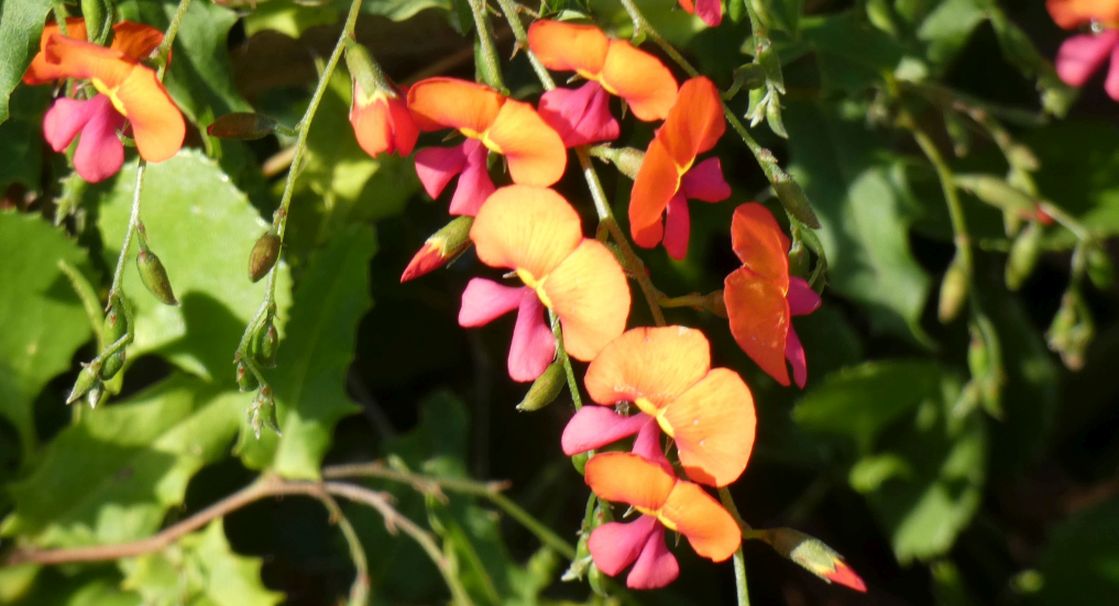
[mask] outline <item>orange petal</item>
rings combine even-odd
[[[677,480],[660,466],[632,453],[620,452],[607,452],[593,456],[587,463],[585,469],[585,481],[594,493],[604,500],[624,503],[652,511],[660,509],[670,497]]]
[[[596,79],[602,70],[610,41],[600,29],[592,25],[581,25],[549,20],[536,20],[528,30],[529,48],[547,69],[559,71],[575,71],[590,79]]]
[[[1054,21],[1061,27],[1067,29],[1072,29],[1089,22],[1095,20],[1109,26],[1114,27],[1119,20],[1119,1],[1113,0],[1046,0],[1047,8]]]
[[[780,287],[783,293],[787,293],[789,275],[787,250],[791,247],[789,241],[771,213],[761,204],[754,202],[740,205],[733,214],[731,230],[732,247],[743,264],[756,274],[774,282]]]
[[[114,36],[111,44],[111,48],[120,52],[125,56],[135,61],[147,58],[163,42],[163,32],[149,25],[128,21],[123,21],[113,26]]]
[[[642,327],[629,330],[606,346],[589,365],[584,382],[590,396],[597,403],[607,405],[620,401],[634,401],[641,396],[660,408],[670,403],[704,377],[710,368],[710,348],[707,338],[700,331],[682,326],[656,327]]]
[[[714,486],[725,486],[736,480],[744,470],[750,457],[755,436],[756,420],[753,398],[748,388],[739,375],[729,369],[717,368],[712,370],[701,380],[682,394],[665,409],[664,418],[672,428],[682,466],[689,477],[695,481]]]
[[[133,70],[115,90],[115,95],[125,107],[127,117],[132,125],[133,135],[140,156],[150,162],[159,162],[174,156],[182,146],[185,135],[185,123],[181,113],[157,78],[154,71],[142,65],[135,65]]]
[[[785,360],[785,350],[789,327],[790,312],[785,294],[776,284],[752,272],[747,268],[739,268],[725,278],[724,296],[731,332],[739,346],[759,367],[782,385],[790,385]]]
[[[676,99],[678,86],[676,80],[660,60],[653,56],[632,46],[627,40],[611,40],[602,71],[602,81],[607,90],[625,99],[636,118],[646,121],[661,120],[666,118]]]
[[[581,244],[548,275],[544,285],[544,291],[561,323],[566,351],[577,360],[590,361],[624,331],[630,308],[631,298],[625,276],[617,260],[607,247],[594,239],[584,239]]]
[[[129,75],[135,66],[133,62],[128,61],[117,51],[84,41],[75,40],[56,33],[50,36],[44,51],[48,61],[56,65],[60,77],[80,79],[97,79],[105,88],[113,89],[120,85]]]
[[[670,525],[686,537],[697,554],[717,562],[726,560],[737,550],[742,540],[741,531],[732,517],[717,501],[697,485],[686,481],[677,481],[660,512],[660,517],[668,521]]]
[[[48,62],[45,52],[48,41],[53,34],[61,34],[57,23],[53,22],[45,24],[40,39],[39,51],[33,58],[23,78],[25,84],[41,84],[65,77],[59,72],[58,65]],[[87,37],[84,19],[80,17],[69,17],[66,21],[67,30],[66,37],[78,40],[85,41]]]
[[[635,179],[630,198],[629,209],[629,216],[631,235],[639,246],[650,248],[655,246],[661,241],[662,229],[656,229],[669,202],[680,186],[681,175],[664,145],[659,138],[655,138],[649,145]]]
[[[697,155],[712,148],[725,131],[722,102],[717,89],[711,81],[701,76],[686,81],[680,88],[674,104],[657,135],[682,173],[689,168]]]
[[[511,185],[496,190],[483,204],[470,231],[470,238],[475,242],[478,258],[489,266],[525,270],[537,281],[550,273],[575,250],[583,238],[579,216],[563,197],[551,189],[520,185]]]
[[[468,136],[476,136],[490,127],[505,99],[501,94],[483,85],[469,81],[444,77],[424,79],[412,86],[408,93],[408,107],[413,113],[421,130],[428,131],[451,128],[467,131]]]
[[[529,185],[548,186],[559,180],[566,167],[566,149],[560,136],[538,115],[533,107],[527,103],[509,99],[501,107],[489,129],[484,133],[483,140],[490,149],[497,151],[506,157],[511,178],[515,183]]]

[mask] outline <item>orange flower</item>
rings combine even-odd
[[[626,418],[608,408],[585,406],[570,420],[561,440],[565,453],[569,455],[600,447],[637,432],[653,419],[664,433],[674,439],[684,471],[695,481],[714,486],[725,486],[738,478],[746,467],[754,441],[756,422],[752,395],[738,374],[726,368],[711,368],[709,343],[701,331],[680,326],[654,328],[644,327],[631,329],[605,347],[588,367],[585,384],[592,401],[610,407],[619,402],[632,402],[644,414]]]
[[[689,79],[681,86],[674,105],[649,146],[632,188],[629,210],[630,228],[635,242],[644,247],[654,247],[661,241],[664,231],[660,218],[681,188],[684,176],[692,169],[698,155],[713,148],[725,130],[721,101],[717,90],[711,81],[703,77]]]
[[[528,29],[529,47],[545,67],[557,71],[573,71],[584,78],[600,85],[605,91],[623,98],[630,107],[636,117],[645,121],[661,120],[667,116],[677,94],[677,81],[659,59],[632,46],[628,41],[608,38],[601,30],[592,25],[580,25],[548,20],[538,20]]]
[[[407,107],[405,99],[399,96],[396,91],[388,88],[368,93],[363,90],[355,77],[353,81],[353,91],[352,102],[349,118],[359,145],[366,153],[375,158],[382,153],[394,153],[405,156],[411,153],[418,137],[418,130]]]
[[[1072,29],[1093,21],[1098,21],[1110,27],[1116,27],[1119,23],[1119,0],[1047,0],[1046,6],[1055,23],[1065,29]]]
[[[820,306],[820,298],[803,279],[789,276],[788,257],[789,241],[770,212],[759,203],[747,203],[736,208],[732,221],[732,247],[744,266],[726,277],[724,287],[724,298],[732,334],[739,345],[765,372],[783,385],[789,385],[786,359],[792,364],[797,385],[803,387],[808,377],[804,350],[791,324],[791,317],[810,313]]]
[[[558,134],[540,118],[531,105],[506,97],[487,87],[473,82],[451,78],[438,77],[424,80],[412,86],[407,95],[408,105],[420,129],[426,131],[453,128],[470,138],[478,140],[489,150],[504,155],[508,163],[510,174],[514,182],[525,185],[546,186],[555,183],[562,175],[566,166],[566,151]]]
[[[137,62],[146,58],[163,42],[163,32],[148,25],[127,21],[123,21],[113,26],[114,34],[110,48]],[[40,47],[23,78],[24,83],[32,85],[48,83],[68,76],[60,72],[59,66],[48,61],[46,55],[46,47],[52,35],[61,34],[59,24],[51,22],[44,26],[40,40]],[[84,19],[80,17],[71,17],[66,20],[67,33],[66,37],[81,41],[87,41],[87,34]]]
[[[470,232],[479,259],[488,266],[513,270],[523,283],[524,288],[510,288],[485,279],[475,278],[466,287],[459,316],[460,325],[466,327],[483,325],[506,312],[519,309],[509,360],[509,375],[517,381],[535,380],[553,358],[554,349],[551,332],[543,321],[541,306],[550,309],[559,319],[567,352],[577,360],[590,360],[624,330],[630,307],[630,295],[623,272],[613,254],[601,242],[583,237],[579,216],[561,195],[548,188],[512,184],[497,190],[486,201],[477,215]]]
[[[726,560],[738,549],[742,539],[741,531],[727,511],[698,485],[676,478],[665,461],[652,461],[632,453],[609,452],[593,456],[586,465],[585,480],[594,493],[604,500],[626,503],[644,515],[630,523],[610,522],[595,529],[589,538],[588,546],[596,566],[606,574],[614,576],[632,564],[633,569],[627,578],[627,586],[636,589],[649,589],[665,586],[678,576],[678,564],[664,544],[664,529],[673,530],[685,536],[697,554],[717,562]]]

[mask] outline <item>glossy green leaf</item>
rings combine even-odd
[[[323,457],[331,443],[333,426],[340,418],[358,410],[345,391],[346,375],[352,358],[357,325],[372,303],[369,293],[368,264],[376,249],[373,233],[367,228],[352,227],[337,234],[327,247],[313,255],[296,292],[286,337],[281,341],[275,370],[269,374],[276,401],[281,436],[265,431],[258,440],[247,425],[243,427],[237,450],[245,464],[254,469],[268,469],[286,477],[317,478]]]
[[[62,232],[37,215],[0,212],[0,295],[0,318],[5,318],[4,329],[0,331],[0,414],[15,427],[26,455],[30,453],[36,441],[32,404],[41,391],[54,376],[71,369],[73,352],[92,337],[92,329],[78,297],[57,264],[62,260],[89,274],[86,253]],[[59,393],[53,403],[61,407],[66,395]]]
[[[20,84],[22,76],[38,48],[38,44],[44,23],[51,4],[49,0],[4,0],[0,5],[0,124],[9,118],[9,97],[14,89]]]
[[[827,253],[831,286],[839,293],[862,304],[876,329],[923,342],[928,341],[918,322],[929,292],[929,278],[910,252],[907,231],[914,218],[912,211],[903,204],[906,184],[894,161],[877,154],[874,146],[886,144],[865,126],[865,107],[859,104],[846,104],[835,110],[821,103],[789,103],[785,115],[792,164],[790,168],[810,198],[822,224],[819,235]]]
[[[143,599],[145,604],[154,605],[190,604],[194,606],[270,606],[281,601],[283,596],[264,587],[260,579],[261,559],[241,556],[233,552],[225,536],[223,520],[219,518],[201,530],[186,536],[173,545],[159,552],[120,562],[126,574],[122,587],[137,592]]]
[[[185,150],[173,159],[147,167],[141,197],[141,217],[147,229],[149,244],[162,261],[181,306],[172,307],[161,304],[144,289],[132,259],[137,252],[134,244],[124,275],[124,288],[134,306],[136,339],[130,350],[130,358],[153,352],[206,379],[232,384],[234,373],[232,358],[243,330],[255,314],[265,293],[266,281],[254,284],[247,277],[248,258],[255,242],[268,226],[240,191],[236,189],[213,161],[194,150]],[[130,212],[136,164],[128,163],[107,191],[101,190],[101,210],[97,223],[106,246],[106,263],[114,265]],[[280,264],[276,295],[280,319],[284,319],[290,302],[290,280],[286,265]]]
[[[169,508],[181,504],[188,480],[201,466],[225,456],[243,416],[243,395],[227,391],[182,374],[162,382],[125,401],[86,414],[80,423],[64,429],[45,449],[40,460],[25,479],[10,486],[15,508],[0,528],[5,536],[17,536],[39,546],[65,546],[111,543],[143,538],[159,528]]]

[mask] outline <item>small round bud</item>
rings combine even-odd
[[[277,233],[273,230],[269,230],[260,236],[252,248],[249,259],[249,276],[251,281],[255,283],[268,274],[274,266],[279,256],[281,245],[281,241]]]
[[[958,253],[948,268],[942,280],[938,304],[938,317],[942,323],[950,322],[958,315],[968,294],[969,286],[969,277],[968,270]]]
[[[165,268],[157,255],[147,248],[142,248],[137,256],[137,265],[141,280],[147,289],[162,303],[173,306],[178,304]]]

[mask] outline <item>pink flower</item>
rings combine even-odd
[[[694,165],[681,179],[681,186],[670,200],[666,210],[665,229],[663,243],[668,254],[674,259],[681,260],[686,257],[690,234],[690,215],[687,202],[690,198],[706,202],[719,202],[728,198],[732,191],[722,175],[720,159],[713,157]]]
[[[461,327],[476,327],[488,324],[495,319],[517,309],[517,316],[507,362],[509,376],[516,381],[526,382],[536,379],[550,364],[555,354],[555,339],[544,318],[544,307],[535,291],[527,286],[511,287],[483,278],[473,278],[468,284],[462,295],[462,304],[458,319]]]
[[[617,139],[620,131],[618,123],[609,111],[609,95],[598,82],[590,81],[576,89],[557,88],[543,94],[539,102],[538,113],[560,136],[566,147],[572,147]]]
[[[1069,38],[1060,46],[1055,63],[1058,75],[1067,84],[1077,87],[1083,86],[1095,72],[1099,70],[1110,56],[1110,65],[1103,88],[1112,99],[1119,101],[1119,30],[1106,30],[1098,34],[1090,34],[1076,35]]]
[[[449,211],[452,215],[461,215],[472,216],[476,215],[482,204],[496,189],[487,170],[487,149],[480,140],[471,138],[460,144],[448,148],[432,147],[419,150],[415,156],[415,166],[417,174],[426,192],[433,198],[437,198],[455,176],[460,177],[450,204]]]
[[[117,173],[123,164],[124,148],[116,133],[125,126],[126,119],[115,110],[110,99],[105,95],[99,94],[89,100],[79,100],[62,97],[57,100],[45,115],[43,126],[45,139],[55,152],[64,152],[77,136],[81,135],[74,157],[74,165],[77,172],[85,181],[92,183],[101,181]]]

